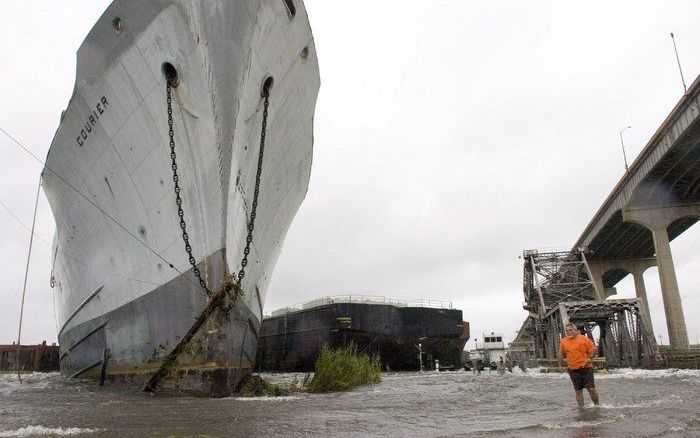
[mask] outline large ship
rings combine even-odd
[[[161,371],[165,383],[214,395],[229,394],[253,368],[266,291],[287,231],[307,191],[312,158],[313,115],[320,82],[314,42],[302,0],[115,0],[99,19],[78,50],[75,89],[48,152],[42,182],[56,222],[52,276],[59,329],[61,373],[142,381]],[[231,278],[241,286],[216,295]],[[191,333],[195,319],[202,327]],[[164,363],[174,367],[163,373]],[[221,299],[211,306],[215,295]]]
[[[258,366],[261,371],[312,371],[324,344],[333,350],[353,344],[359,352],[379,357],[383,370],[460,369],[462,352],[470,334],[468,322],[462,320],[462,311],[453,308],[451,303],[438,300],[416,300],[412,301],[394,300],[383,297],[350,294],[338,296],[325,297],[274,311],[263,319],[258,352]]]

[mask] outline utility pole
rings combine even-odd
[[[419,362],[419,371],[421,372],[423,371],[422,354],[422,344],[420,343],[418,343],[417,348],[418,346],[419,354],[418,352]]]

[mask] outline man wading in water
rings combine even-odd
[[[599,405],[599,399],[598,394],[595,388],[592,363],[592,359],[595,354],[596,349],[594,345],[588,337],[581,335],[574,324],[567,322],[565,329],[567,336],[561,339],[560,344],[558,360],[559,367],[563,372],[562,357],[566,359],[569,374],[575,390],[576,398],[577,402],[580,407],[584,406],[583,388],[585,387],[588,391],[591,399],[595,405]]]

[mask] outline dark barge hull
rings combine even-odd
[[[380,355],[383,370],[419,370],[418,343],[422,345],[424,369],[434,369],[434,360],[439,360],[440,366],[450,366],[459,367],[461,353],[469,336],[469,324],[462,321],[462,310],[419,307],[403,307],[383,304],[363,303],[334,303],[263,319],[259,340],[257,362],[259,370],[270,371],[312,371],[324,343],[335,349],[353,342],[360,352]]]

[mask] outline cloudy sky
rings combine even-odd
[[[451,301],[471,324],[473,338],[494,330],[510,341],[526,315],[522,308],[522,250],[537,248],[570,248],[625,170],[618,131],[632,125],[623,135],[629,162],[637,155],[684,92],[669,33],[674,31],[687,84],[700,74],[700,4],[697,0],[645,1],[390,1],[352,1],[306,0],[315,39],[323,81],[316,110],[314,162],[308,194],[290,230],[267,296],[266,311],[322,296],[352,293],[403,299],[427,298]],[[74,84],[76,52],[85,35],[110,2],[106,0],[0,0],[0,126],[41,158],[45,156]],[[41,165],[0,132],[0,277],[0,343],[11,343],[16,337],[32,214]],[[31,259],[22,341],[28,343],[57,340],[49,278],[53,219],[42,193],[37,222],[37,237]],[[672,243],[689,336],[694,344],[700,335],[699,227],[695,226]],[[668,342],[656,268],[645,273],[655,331]],[[634,297],[633,281],[629,277],[618,284],[619,297]]]

